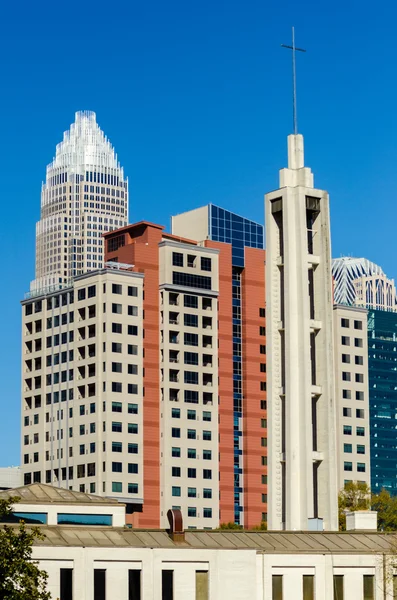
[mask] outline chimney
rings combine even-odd
[[[167,516],[170,526],[168,533],[171,539],[176,543],[185,543],[185,533],[183,527],[183,521],[182,514],[180,509],[168,509]]]
[[[373,531],[377,531],[377,511],[361,510],[362,511],[346,512],[346,531],[354,531],[358,532]]]

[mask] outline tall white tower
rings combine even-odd
[[[336,421],[334,391],[330,230],[328,193],[315,189],[311,170],[304,166],[303,136],[297,134],[288,136],[288,168],[280,170],[280,189],[265,195],[266,222],[267,358],[269,477],[269,492],[268,527],[273,530],[308,530],[310,519],[323,518],[325,530],[338,530],[336,440]]]
[[[128,224],[128,182],[118,161],[114,149],[96,122],[96,114],[90,111],[76,112],[74,124],[64,134],[63,141],[57,145],[55,159],[47,166],[46,181],[42,186],[41,203],[41,217],[36,226],[36,278],[31,284],[31,292],[35,294],[67,284],[75,276],[94,269],[100,268],[103,264],[103,248],[102,233]]]

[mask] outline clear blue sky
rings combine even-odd
[[[291,89],[290,52],[280,48],[280,43],[290,43],[292,25],[296,26],[296,44],[307,49],[306,55],[298,55],[298,111],[300,132],[305,134],[306,162],[314,171],[316,186],[330,191],[333,255],[348,254],[364,256],[382,265],[389,277],[397,276],[395,245],[397,160],[396,80],[397,46],[395,41],[396,3],[391,0],[377,2],[329,0],[282,0],[267,2],[260,0],[145,1],[83,2],[24,1],[3,3],[0,31],[1,71],[0,118],[2,281],[0,300],[1,335],[0,355],[0,466],[19,464],[20,366],[20,302],[34,275],[35,223],[39,219],[41,182],[58,143],[74,118],[75,110],[95,110],[99,123],[114,145],[130,182],[130,221],[146,219],[168,225],[170,215],[211,201],[260,222],[263,218],[263,193],[278,187],[278,169],[286,164],[286,137],[291,131]]]

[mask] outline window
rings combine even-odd
[[[358,444],[357,447],[357,454],[365,454],[365,445]]]
[[[173,284],[179,286],[196,288],[201,289],[211,289],[211,277],[189,274],[181,272],[173,272]]]
[[[211,412],[207,411],[203,411],[203,415],[202,417],[203,421],[211,422]]]
[[[354,341],[355,348],[356,347],[362,348],[363,346],[363,339],[359,338],[355,338]]]
[[[128,344],[128,354],[133,355],[137,355],[138,353],[138,346],[136,345]]]
[[[205,257],[201,257],[201,270],[206,271],[210,271],[212,270],[211,263],[211,258]]]
[[[365,463],[362,463],[358,462],[357,465],[357,471],[360,472],[364,472],[366,471],[366,467]]]
[[[134,483],[128,483],[128,493],[138,494],[138,484]]]
[[[188,478],[196,478],[196,469],[194,468],[188,468],[187,471]]]
[[[116,452],[121,453],[122,451],[122,443],[120,442],[112,442],[112,452]]]
[[[190,498],[194,498],[198,495],[197,494],[196,488],[188,487],[188,497]]]
[[[113,283],[112,286],[112,293],[115,294],[122,294],[122,285]]]
[[[198,297],[196,296],[188,295],[184,295],[184,306],[188,308],[192,308],[197,309],[198,307]]]
[[[260,336],[266,336],[266,328],[264,326],[260,326],[259,328],[259,332]]]
[[[346,354],[342,354],[342,363],[350,363],[350,355]]]
[[[351,390],[343,389],[342,391],[342,395],[343,399],[351,399]]]
[[[197,404],[199,400],[199,395],[197,391],[189,390],[185,390],[184,393],[184,401],[187,403],[193,403]]]
[[[350,337],[344,336],[343,337],[342,335],[341,340],[342,345],[349,346],[350,346]]]
[[[137,454],[138,452],[138,444],[136,443],[128,443],[128,453]]]
[[[343,407],[343,416],[346,417],[351,417],[351,408]]]
[[[120,462],[112,462],[112,472],[117,472],[121,473],[122,471],[122,463]]]
[[[180,438],[181,436],[181,432],[180,428],[172,428],[172,437],[176,438]]]
[[[204,508],[203,511],[203,517],[206,518],[212,518],[212,508]]]
[[[138,373],[138,366],[134,364],[128,364],[128,374],[137,375]]]
[[[122,491],[122,483],[120,482],[112,482],[112,492],[121,493]]]
[[[366,600],[374,600],[375,598],[374,581],[374,575],[363,575],[363,599]]]
[[[73,568],[60,568],[60,600],[73,600]]]
[[[112,333],[121,334],[122,332],[122,324],[118,323],[112,323]]]
[[[197,509],[194,507],[188,507],[188,517],[196,517],[197,515]]]
[[[192,448],[188,448],[187,451],[187,457],[190,459],[195,459],[196,457],[196,449]]]
[[[354,329],[358,330],[362,330],[363,329],[363,325],[362,321],[354,320]]]
[[[355,356],[355,364],[358,365],[362,365],[364,364],[363,357],[364,356]]]
[[[134,305],[129,305],[128,308],[128,315],[131,316],[138,316],[138,307]]]
[[[356,418],[364,418],[364,409],[356,409]]]
[[[184,373],[184,380],[185,384],[198,384],[198,372],[186,371]]]
[[[203,450],[203,454],[202,456],[204,460],[211,460],[212,456],[212,454],[211,450]]]
[[[184,343],[185,345],[198,346],[198,336],[197,334],[189,333],[184,333]]]
[[[112,392],[122,393],[122,383],[118,382],[112,382]]]
[[[128,433],[131,434],[137,434],[138,432],[138,424],[134,423],[128,423]]]
[[[190,420],[196,420],[196,411],[191,409],[188,409],[187,412],[187,418]]]
[[[173,266],[183,267],[184,263],[183,259],[183,255],[182,253],[174,252],[172,254],[172,262]]]
[[[121,433],[122,431],[122,423],[120,422],[112,422],[112,432],[117,432]]]
[[[203,435],[202,437],[203,441],[211,441],[212,436],[211,431],[207,431],[205,430],[203,431]]]
[[[207,499],[211,499],[212,497],[212,489],[206,488],[204,488],[203,491],[203,498]]]
[[[112,342],[112,352],[119,353],[123,352],[122,351],[122,345],[123,344],[119,343]]]
[[[314,600],[315,598],[314,585],[314,575],[303,575],[302,577],[303,599],[304,600]]]
[[[135,325],[128,325],[128,335],[138,336],[138,327]]]
[[[196,439],[196,430],[192,429],[188,429],[187,432],[187,438],[190,439]]]
[[[206,479],[212,479],[212,470],[210,469],[203,469],[203,478]]]
[[[128,286],[128,296],[138,297],[138,288],[134,286]]]
[[[181,454],[181,450],[180,447],[172,447],[172,457],[179,458],[180,458]]]
[[[360,373],[356,373],[355,376],[355,381],[359,383],[364,383],[364,375]]]
[[[172,489],[172,496],[180,497],[181,495],[181,488],[178,486],[173,486]]]
[[[347,453],[352,453],[352,444],[344,444],[344,452]]]
[[[272,600],[283,600],[283,576],[281,575],[272,575]]]
[[[345,381],[351,381],[351,376],[350,372],[342,372],[342,380]]]
[[[365,436],[365,428],[363,427],[357,427],[356,430],[356,435],[359,436]]]
[[[133,384],[129,383],[128,386],[128,393],[131,394],[138,394],[138,386],[137,384]]]
[[[118,314],[122,314],[122,305],[117,303],[112,303],[112,313]]]
[[[94,569],[94,600],[106,600],[106,569]]]
[[[346,462],[345,460],[344,465],[344,471],[351,471],[353,470],[352,466],[352,462]]]
[[[178,418],[179,420],[180,416],[180,409],[178,408],[172,408],[172,418]]]
[[[134,463],[128,463],[128,473],[131,474],[138,474],[138,464]]]
[[[345,328],[349,328],[349,319],[343,318],[341,318],[341,327]]]
[[[184,314],[184,326],[194,327],[198,327],[198,317],[197,315],[189,314]]]
[[[129,403],[128,406],[128,414],[138,414],[138,406],[137,404],[133,404]]]
[[[117,412],[121,413],[122,411],[122,403],[120,402],[112,402],[112,412]]]
[[[112,362],[112,372],[122,373],[122,363],[118,363]]]
[[[352,427],[350,426],[344,425],[343,428],[343,433],[346,435],[352,435]]]
[[[184,355],[184,364],[197,365],[199,364],[199,357],[198,353],[189,352],[185,352]]]

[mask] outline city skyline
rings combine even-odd
[[[117,149],[130,182],[132,223],[144,218],[167,224],[170,215],[212,202],[258,222],[263,222],[263,194],[277,187],[277,171],[285,158],[285,137],[291,130],[291,84],[290,57],[279,45],[290,38],[290,25],[295,24],[297,44],[308,50],[298,63],[298,103],[300,131],[305,134],[308,164],[312,166],[320,186],[330,192],[333,256],[344,254],[363,256],[381,265],[390,278],[396,277],[396,253],[390,246],[396,209],[390,191],[395,188],[394,82],[387,76],[396,60],[392,24],[397,8],[390,3],[386,20],[383,8],[369,18],[365,11],[359,16],[340,2],[320,9],[310,0],[299,7],[292,4],[267,7],[256,1],[243,8],[234,1],[227,7],[205,3],[197,10],[178,2],[166,9],[160,2],[150,7],[123,6],[123,19],[117,10],[106,17],[87,4],[77,9],[81,19],[95,17],[96,26],[88,31],[74,31],[76,43],[70,44],[71,27],[58,8],[26,7],[22,20],[15,5],[6,6],[5,21],[10,25],[1,40],[3,53],[9,57],[4,66],[3,81],[6,91],[1,100],[2,137],[3,197],[9,200],[5,205],[5,249],[4,278],[8,283],[1,300],[2,332],[9,342],[1,357],[3,419],[0,428],[0,455],[2,464],[19,462],[20,333],[20,301],[34,275],[34,224],[39,217],[41,183],[61,133],[68,128],[77,109],[95,110],[102,127]],[[97,45],[97,28],[105,30],[109,43]],[[74,73],[69,86],[59,71]],[[48,34],[58,51],[48,53]],[[80,66],[82,56],[94,57],[89,65]],[[387,80],[389,94],[377,94]],[[311,35],[326,28],[328,37]],[[24,242],[15,245],[15,231]],[[314,103],[313,84],[319,98]]]

